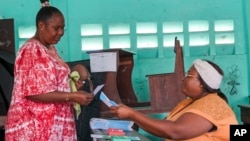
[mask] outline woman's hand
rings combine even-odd
[[[112,114],[117,117],[121,119],[131,119],[133,115],[134,111],[133,109],[123,104],[119,104],[118,106],[111,106],[110,109],[111,114]]]
[[[72,97],[70,97],[70,99],[72,98],[71,102],[72,101],[75,102],[81,105],[86,105],[90,104],[93,100],[94,99],[94,95],[93,93],[89,93],[84,91],[79,91],[72,93]]]

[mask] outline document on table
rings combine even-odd
[[[109,107],[113,106],[117,106],[117,103],[116,102],[111,100],[106,96],[104,92],[101,92],[100,97],[101,100]]]

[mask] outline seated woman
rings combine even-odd
[[[223,76],[223,72],[221,68],[212,62],[207,60],[195,60],[192,65],[188,72],[183,80],[182,91],[186,96],[187,98],[182,101],[171,111],[166,119],[162,120],[158,119],[154,119],[147,116],[122,104],[110,108],[111,113],[120,118],[134,121],[137,125],[146,131],[154,135],[164,138],[168,141],[173,140],[198,141],[213,141],[217,140],[224,141],[229,141],[230,135],[230,125],[238,124],[237,120],[234,113],[231,108],[228,104],[225,96],[220,90],[220,85],[222,81]]]

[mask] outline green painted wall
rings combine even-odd
[[[219,64],[223,69],[225,73],[225,78],[223,82],[222,89],[226,94],[229,99],[230,103],[240,122],[240,112],[237,105],[242,104],[249,104],[249,66],[250,62],[249,57],[250,52],[249,47],[250,37],[249,39],[250,27],[250,13],[250,2],[247,0],[212,0],[208,1],[192,0],[187,1],[183,0],[92,0],[50,0],[52,5],[57,7],[62,10],[66,19],[66,24],[65,35],[57,45],[60,55],[67,61],[71,61],[84,60],[89,58],[88,54],[81,50],[81,35],[80,30],[81,24],[101,24],[103,28],[103,33],[102,37],[104,41],[104,48],[109,48],[109,42],[108,25],[116,23],[128,23],[132,32],[129,34],[131,47],[128,49],[136,53],[134,57],[135,64],[132,78],[134,89],[139,101],[150,101],[148,82],[146,75],[151,74],[173,72],[175,59],[173,48],[166,48],[163,44],[163,38],[164,36],[162,32],[156,32],[158,44],[157,48],[137,49],[137,43],[136,24],[142,22],[152,22],[157,24],[157,31],[161,31],[163,22],[168,21],[177,21],[183,23],[183,32],[181,33],[183,45],[185,68],[187,70],[194,59],[199,58],[212,60]],[[19,41],[18,32],[18,27],[35,25],[35,15],[40,6],[39,1],[24,0],[20,1],[16,0],[0,0],[0,17],[5,19],[14,18],[15,22],[15,27],[16,51],[18,48]],[[202,21],[207,21],[210,29],[207,33],[210,43],[208,45],[197,47],[190,47],[189,42],[192,34],[188,31],[188,23],[195,20]],[[216,33],[212,30],[214,27],[214,22],[220,20],[231,20],[234,24],[234,30],[231,32],[234,36],[234,43],[227,45],[219,45],[215,44],[215,37]]]

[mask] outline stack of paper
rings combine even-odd
[[[126,131],[133,131],[132,127],[134,123],[133,121],[121,120],[109,119],[95,118],[91,118],[90,122],[90,126],[92,130],[99,129],[108,130],[109,128],[113,128],[120,129]]]

